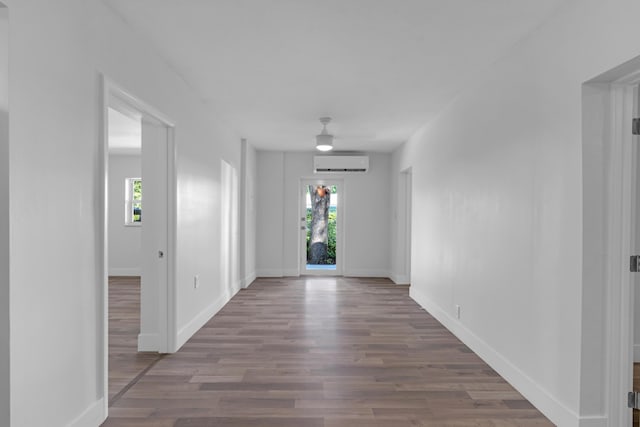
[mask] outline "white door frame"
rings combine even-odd
[[[635,187],[636,165],[630,124],[633,108],[633,85],[620,82],[611,85],[611,91],[613,107],[612,112],[612,137],[610,146],[611,162],[609,173],[610,184],[608,198],[608,204],[611,208],[608,220],[609,230],[609,256],[607,269],[608,299],[608,313],[609,313],[607,346],[609,350],[610,375],[609,412],[610,422],[616,420],[612,425],[631,425],[630,411],[624,407],[626,392],[631,391],[632,383],[633,311],[633,279],[629,269],[629,258],[635,246],[633,239],[635,202],[634,191]]]
[[[335,276],[339,276],[343,275],[344,267],[343,263],[344,259],[344,234],[343,220],[345,212],[345,184],[343,179],[329,179],[314,177],[309,178],[301,178],[299,182],[298,192],[299,196],[299,212],[298,219],[306,217],[306,201],[304,189],[306,185],[334,185],[338,187],[338,200],[336,230],[336,270],[306,270],[306,226],[303,231],[300,220],[296,225],[299,229],[299,268],[299,274],[310,275]]]
[[[109,323],[108,298],[108,187],[108,108],[114,102],[126,105],[132,109],[165,125],[168,131],[167,150],[168,169],[167,202],[168,206],[167,219],[168,224],[167,235],[168,244],[166,253],[167,269],[167,289],[159,297],[158,305],[162,304],[161,311],[165,312],[167,316],[159,316],[159,335],[158,352],[163,353],[175,352],[177,339],[175,274],[176,252],[176,197],[176,152],[173,121],[164,114],[132,95],[103,74],[101,78],[102,88],[99,106],[101,113],[101,132],[99,140],[98,161],[98,227],[97,238],[99,258],[102,262],[98,269],[98,344],[98,354],[102,356],[98,362],[98,376],[99,392],[102,396],[105,416],[108,412],[108,327]]]
[[[596,143],[587,135],[583,147],[583,158],[595,158],[588,151],[601,144],[598,167],[602,173],[601,190],[589,188],[590,182],[583,180],[583,212],[593,209],[601,209],[602,223],[595,226],[601,230],[601,237],[594,237],[598,232],[589,231],[589,227],[595,223],[583,215],[584,224],[583,239],[583,254],[587,253],[589,244],[600,239],[601,259],[596,262],[601,267],[604,290],[600,293],[607,299],[603,306],[605,311],[601,317],[604,322],[605,369],[604,378],[605,414],[609,426],[631,426],[631,411],[626,408],[626,393],[632,390],[633,367],[633,338],[634,286],[635,278],[629,269],[629,257],[638,249],[635,239],[637,172],[637,143],[631,133],[631,121],[636,110],[636,87],[640,80],[640,72],[634,72],[621,78],[606,80],[602,83],[606,89],[610,103],[603,107],[602,117],[604,133]],[[587,357],[584,353],[590,345],[588,331],[588,319],[594,317],[593,307],[585,306],[585,295],[592,291],[594,281],[601,280],[590,273],[598,271],[587,264],[594,259],[583,255],[583,284],[582,319],[583,337],[587,337],[582,346],[583,360]],[[593,173],[585,169],[593,166],[583,161],[583,175],[593,180]],[[603,207],[595,206],[598,196]],[[583,395],[588,385],[581,384]],[[582,376],[586,378],[583,366]],[[601,194],[593,199],[593,194]]]

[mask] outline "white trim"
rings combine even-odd
[[[581,425],[579,416],[557,400],[542,387],[529,377],[516,366],[468,329],[458,320],[452,317],[423,293],[419,291],[414,287],[410,287],[410,296],[444,326],[463,342],[517,390],[556,425],[564,427],[577,427]]]
[[[283,277],[296,277],[300,276],[298,269],[284,269],[282,272]]]
[[[108,399],[109,393],[108,382],[109,350],[108,352],[109,316],[108,307],[109,303],[108,282],[109,284],[108,271],[109,266],[108,249],[108,164],[109,160],[108,145],[108,117],[109,89],[104,77],[102,75],[99,102],[102,114],[102,119],[99,124],[101,137],[98,142],[98,176],[96,180],[98,187],[96,192],[97,206],[97,233],[96,246],[97,258],[102,260],[96,264],[98,276],[96,281],[98,288],[97,293],[98,297],[96,314],[97,318],[96,346],[98,359],[96,365],[97,383],[97,396],[102,403],[102,410],[106,416],[108,412]]]
[[[581,417],[578,422],[579,427],[608,427],[607,418],[606,416],[591,416],[589,417]]]
[[[168,129],[167,142],[167,177],[168,181],[167,186],[168,195],[167,200],[168,207],[167,218],[167,247],[168,251],[167,258],[167,302],[166,300],[167,314],[166,318],[167,326],[167,332],[166,343],[168,352],[177,352],[179,348],[177,344],[178,340],[177,309],[177,254],[177,222],[178,202],[177,183],[178,179],[177,170],[177,147],[175,139],[175,128],[172,124]]]
[[[255,272],[253,272],[243,279],[242,279],[241,283],[241,287],[243,288],[247,288],[256,280],[256,276]]]
[[[216,314],[221,310],[240,289],[240,281],[232,288],[232,292],[225,292],[221,295],[210,305],[203,310],[178,331],[177,342],[177,347],[178,349],[210,320]]]
[[[128,267],[122,268],[114,267],[110,267],[109,270],[109,276],[140,276],[141,274],[141,269],[138,267]]]
[[[170,128],[175,128],[175,122],[162,112],[149,104],[146,103],[130,93],[120,85],[103,74],[102,76],[107,89],[109,89],[109,94],[116,96],[115,104],[119,107],[129,108],[135,110],[131,113],[137,118],[139,112],[143,114],[154,118]],[[122,112],[119,108],[118,111]]]
[[[634,353],[633,359],[634,363],[640,363],[640,344],[634,344],[633,349],[633,355]]]
[[[257,268],[256,271],[255,275],[258,277],[283,277],[283,270],[281,269],[263,269]]]
[[[107,409],[107,403],[104,398],[102,398],[94,402],[82,413],[67,425],[67,427],[93,427],[101,425],[106,420],[107,416],[106,407]]]
[[[608,391],[609,425],[631,425],[631,411],[625,407],[627,393],[632,388],[632,352],[633,296],[631,288],[632,281],[628,267],[628,258],[632,250],[633,202],[634,160],[630,129],[633,104],[633,99],[628,90],[633,88],[627,84],[611,84],[611,122],[609,150],[609,162],[606,178],[608,182],[606,193],[608,210],[607,215],[606,253],[608,254],[606,269],[606,282],[608,321],[607,334],[608,364],[609,376]]]
[[[410,279],[407,275],[401,274],[391,273],[389,276],[390,280],[392,280],[395,284],[402,285],[406,285],[410,284]]]
[[[140,352],[157,352],[159,347],[160,339],[160,335],[156,333],[139,333],[137,343],[138,344],[137,349]]]

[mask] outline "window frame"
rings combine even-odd
[[[134,199],[134,187],[136,182],[140,182],[141,188],[142,190],[142,178],[138,177],[132,177],[130,178],[125,178],[125,198],[124,203],[125,212],[124,225],[131,227],[140,227],[142,224],[142,208],[143,198],[141,194],[140,199]],[[141,216],[139,221],[134,221],[134,205],[140,204],[140,214]]]

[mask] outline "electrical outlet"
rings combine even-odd
[[[455,306],[456,310],[456,318],[459,319],[460,319],[461,315],[461,309],[460,305],[457,305]]]
[[[194,285],[194,289],[195,289],[199,288],[200,284],[199,280],[199,276],[195,274],[193,283]]]

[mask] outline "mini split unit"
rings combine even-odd
[[[332,155],[330,156],[314,156],[314,173],[366,173],[369,168],[369,156],[339,155]]]

